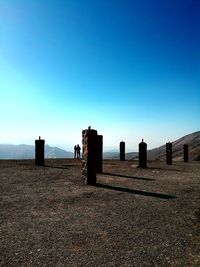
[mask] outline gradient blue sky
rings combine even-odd
[[[0,0],[0,121],[1,125],[0,134],[0,143],[9,143],[18,144],[22,143],[33,144],[35,139],[40,135],[44,138],[49,145],[55,145],[71,150],[74,144],[81,143],[81,131],[90,125],[104,135],[104,149],[118,148],[119,142],[123,140],[126,144],[127,151],[137,150],[138,144],[144,137],[150,149],[200,129],[200,0],[125,0],[121,1],[115,0],[37,0]]]

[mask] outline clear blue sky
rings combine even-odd
[[[126,144],[127,151],[137,150],[138,144],[143,137],[150,148],[158,146],[200,129],[200,0],[194,0],[96,0],[0,0],[0,143],[10,143],[17,144],[21,143],[34,144],[34,140],[40,135],[45,138],[46,143],[70,149],[77,143],[81,144],[81,131],[90,125],[104,135],[104,149],[118,148],[119,142],[123,140]]]

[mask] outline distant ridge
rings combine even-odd
[[[200,131],[198,131],[184,136],[177,140],[172,142],[173,146],[173,160],[182,160],[183,158],[183,146],[184,144],[188,144],[189,154],[189,160],[200,160]],[[165,160],[165,148],[166,144],[163,145],[157,148],[151,149],[153,150],[148,150],[147,155],[148,160]],[[107,152],[105,153],[104,154],[104,159],[119,159],[119,152]],[[137,160],[138,158],[138,152],[130,152],[125,155],[126,160]]]
[[[173,149],[173,153],[172,155],[174,160],[182,160],[183,158],[183,146],[184,144],[188,144],[189,154],[189,160],[193,160],[197,159],[200,155],[200,131],[198,131],[184,136],[177,140],[172,142]],[[167,144],[164,144],[164,145],[154,149],[148,151],[148,159],[161,160],[165,160],[165,145]]]
[[[0,144],[0,159],[34,159],[35,157],[35,146],[22,144],[20,145],[4,144]],[[73,158],[73,153],[56,147],[52,147],[48,145],[45,145],[45,158]]]
[[[172,142],[173,144],[173,160],[183,160],[183,145],[188,143],[189,151],[189,160],[193,160],[197,159],[200,160],[200,131],[198,131],[184,136],[177,140]],[[24,145],[26,144],[18,145],[4,144],[0,144],[0,159],[31,159],[35,158],[35,147],[31,145]],[[61,149],[57,147],[52,147],[46,144],[45,149],[45,158],[74,158],[74,153]],[[147,156],[148,160],[165,160],[165,144],[161,146],[148,151]],[[119,152],[103,152],[103,159],[119,159]],[[138,152],[131,152],[126,154],[126,160],[134,160],[138,159]]]
[[[188,144],[189,154],[189,160],[195,160],[200,159],[200,131],[198,131],[184,136],[177,140],[172,142],[173,148],[173,152],[172,157],[173,155],[173,160],[182,160],[183,158],[183,146],[184,144]],[[166,144],[163,145],[157,148],[151,149],[153,150],[148,150],[147,155],[148,160],[165,160],[165,154]],[[135,152],[131,152],[126,154],[126,159],[131,159],[129,160],[137,159],[139,154]]]

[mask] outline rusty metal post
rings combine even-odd
[[[167,143],[166,144],[166,162],[168,165],[172,165],[172,144],[173,143],[169,142]]]
[[[143,140],[143,138],[141,143],[139,143],[139,167],[144,168],[148,167],[147,166],[147,145]]]
[[[125,159],[125,142],[121,141],[120,144],[120,161],[124,161]]]
[[[35,165],[44,166],[44,152],[45,140],[41,139],[40,135],[38,140],[35,140]]]

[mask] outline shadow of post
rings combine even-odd
[[[63,169],[69,169],[69,166],[66,167],[62,166],[58,166],[46,165],[42,166],[45,167],[50,168]]]
[[[103,172],[102,174],[105,175],[115,176],[120,177],[134,179],[143,180],[150,181],[154,181],[154,179],[142,177],[129,176],[125,175],[114,174],[112,173]]]
[[[118,187],[110,185],[101,184],[97,183],[96,185],[97,187],[106,189],[113,190],[121,192],[131,193],[132,194],[141,195],[145,196],[158,198],[165,199],[174,199],[178,197],[174,196],[173,196],[165,194],[150,192],[143,191],[139,190],[137,190],[126,188]]]

